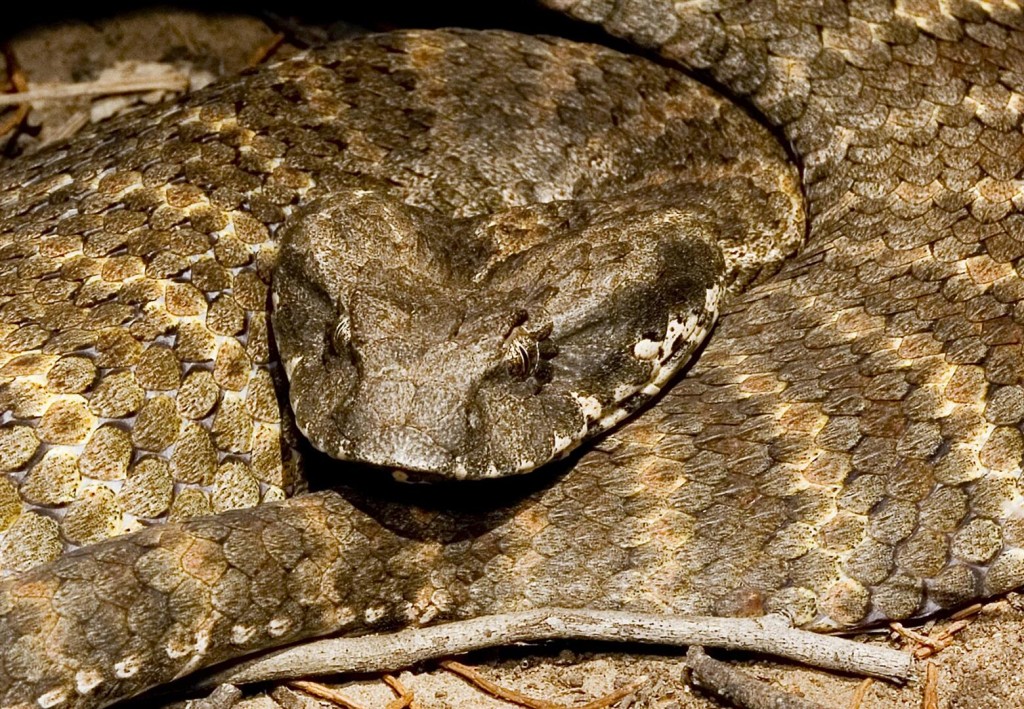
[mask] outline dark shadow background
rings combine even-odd
[[[0,37],[7,38],[29,27],[55,23],[67,19],[95,21],[117,15],[145,9],[174,7],[209,14],[226,13],[247,14],[262,18],[276,29],[289,33],[305,26],[310,38],[320,36],[322,41],[342,37],[354,27],[372,31],[385,31],[398,28],[454,26],[476,28],[502,28],[529,33],[552,33],[584,40],[601,41],[607,38],[601,33],[566,19],[527,0],[502,0],[496,3],[410,0],[374,0],[370,2],[342,3],[325,10],[323,4],[306,0],[287,2],[268,1],[260,5],[236,0],[161,2],[132,2],[124,0],[99,0],[78,6],[48,4],[13,3],[3,9],[0,21]]]

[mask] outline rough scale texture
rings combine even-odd
[[[694,68],[706,69],[780,127],[801,160],[811,231],[808,244],[773,282],[737,300],[698,367],[653,416],[664,422],[694,411],[684,445],[692,492],[707,491],[688,510],[730,524],[743,497],[756,506],[763,531],[744,526],[742,552],[688,546],[698,569],[717,556],[718,579],[734,589],[717,602],[766,600],[759,550],[793,558],[779,570],[793,586],[789,606],[800,619],[823,615],[839,625],[904,618],[1016,588],[1024,581],[1024,497],[1021,490],[1024,408],[1024,284],[1018,271],[1024,240],[1020,190],[1024,153],[1021,119],[1024,15],[1012,3],[930,2],[825,2],[819,5],[725,2],[677,13],[665,2],[570,2],[551,4]],[[629,439],[613,439],[607,446],[612,459]],[[730,490],[727,503],[715,492]]]
[[[1024,285],[1016,268],[1024,252],[1019,186],[1024,154],[1020,111],[1024,94],[1024,18],[1014,5],[963,2],[673,3],[645,0],[585,3],[562,0],[560,8],[707,74],[746,100],[785,135],[801,163],[810,224],[810,241],[777,276],[734,299],[698,365],[652,408],[565,467],[535,477],[532,491],[486,488],[492,506],[473,498],[457,509],[408,507],[399,490],[332,493],[111,542],[17,578],[2,588],[5,696],[12,706],[54,686],[96,697],[141,687],[139,671],[114,691],[108,681],[126,666],[89,665],[134,643],[155,654],[199,644],[211,659],[256,626],[264,636],[336,626],[354,629],[550,604],[733,613],[785,610],[809,628],[848,627],[911,617],[1011,589],[1024,582],[1024,500],[1021,493]],[[125,617],[114,600],[99,602],[89,579],[135,577],[130,568],[159,570],[135,595],[152,594],[154,607],[199,619],[184,636],[164,634],[161,646],[116,634],[90,636],[86,628],[151,627]],[[235,518],[262,518],[261,551],[291,571],[294,591],[265,598],[232,555]],[[254,601],[239,611],[213,601],[220,579]],[[185,655],[168,661],[146,681],[160,681],[189,664]],[[101,565],[76,585],[79,563]],[[103,614],[118,618],[109,625],[83,622]],[[281,540],[279,524],[303,530]],[[77,650],[61,658],[63,638]],[[151,547],[160,535],[168,536],[167,547]],[[37,682],[40,665],[55,672]]]
[[[297,426],[314,446],[336,458],[461,479],[491,478],[530,471],[572,451],[585,438],[605,430],[645,404],[687,361],[709,332],[725,291],[725,264],[704,204],[710,190],[673,181],[624,191],[618,183],[611,194],[514,208],[489,215],[452,220],[367,190],[315,202],[283,228],[281,256],[273,278],[273,330],[289,385],[289,397]]]
[[[625,310],[637,323],[622,325],[631,357],[636,332],[665,335],[672,305],[695,309],[694,330],[711,326],[706,290],[727,285],[707,264],[721,261],[715,244],[699,236],[721,233],[730,284],[745,285],[801,239],[802,204],[780,150],[741,113],[672,74],[611,53],[506,37],[411,37],[365,41],[312,56],[86,135],[80,142],[21,161],[0,178],[3,272],[0,461],[2,526],[11,530],[0,543],[0,569],[21,570],[60,551],[136,528],[140,519],[191,517],[278,498],[295,479],[296,456],[267,316],[268,284],[279,250],[277,227],[291,214],[299,240],[315,218],[349,232],[353,256],[333,261],[360,273],[351,328],[378,347],[357,349],[367,391],[345,411],[382,454],[402,454],[375,414],[403,408],[415,383],[423,438],[453,428],[439,413],[458,413],[459,406],[439,406],[444,378],[435,374],[465,345],[445,332],[488,329],[497,341],[479,369],[512,369],[513,385],[534,389],[539,358],[563,372],[577,361],[610,378],[615,373],[579,347],[533,355],[528,336],[575,307],[585,326],[609,308]],[[340,351],[336,321],[311,327],[303,307],[317,296],[300,292],[283,300],[276,334],[291,358],[320,359],[325,334]],[[535,403],[499,402],[490,416],[529,423],[544,408],[569,410],[564,431],[538,420],[532,427],[548,447],[535,456],[537,466],[552,456],[552,429],[568,441],[585,423],[576,402],[563,395]],[[444,349],[406,374],[390,372],[398,342],[440,332]],[[344,389],[340,365],[329,363],[292,388],[293,397]],[[434,289],[450,289],[429,314],[421,260],[432,239],[438,251]],[[662,249],[680,232],[678,253],[645,255],[618,232],[637,231],[641,244],[660,227]],[[298,423],[308,430],[332,423],[312,396]],[[489,300],[492,305],[454,327],[444,312]],[[498,273],[469,293],[472,257]],[[309,274],[293,271],[287,259],[280,288],[309,288]],[[387,239],[413,239],[417,227],[424,235],[405,263]],[[637,275],[651,265],[670,276],[641,292]],[[528,299],[562,307],[533,313],[537,324],[522,322]],[[640,361],[633,390],[651,381],[651,363]],[[628,257],[638,261],[629,281],[611,268]],[[581,200],[514,209],[539,198]],[[524,74],[516,81],[498,68],[516,65]],[[388,228],[387,211],[404,210],[394,228]],[[553,86],[562,86],[563,99],[542,98]],[[614,331],[603,325],[597,353]],[[504,255],[529,257],[521,270]],[[481,374],[460,373],[475,389]],[[728,204],[719,218],[705,205]],[[457,83],[474,83],[480,91],[458,90]],[[686,286],[695,279],[707,281],[694,292]],[[593,385],[579,395],[601,394]]]
[[[111,125],[11,167],[0,183],[5,332],[3,458],[10,521],[3,541],[8,567],[17,570],[62,550],[160,519],[241,507],[282,492],[300,466],[268,323],[268,279],[276,263],[274,324],[299,428],[334,454],[338,419],[357,432],[355,456],[469,478],[524,471],[576,445],[579,432],[607,427],[659,389],[710,328],[721,294],[766,278],[803,237],[803,201],[782,149],[741,111],[673,71],[602,49],[496,33],[416,33],[374,37],[331,48]],[[437,516],[409,505],[423,490],[394,489],[306,498],[291,505],[154,528],[95,545],[28,572],[0,588],[0,687],[6,705],[86,706],[103,703],[229,656],[335,629],[357,631],[502,608],[495,580],[472,566],[489,560],[455,542],[469,525],[492,527],[512,510]],[[486,440],[482,454],[464,455],[452,471],[428,457],[409,431],[439,438],[459,432],[445,417],[477,413],[486,420],[465,438]],[[306,467],[343,483],[357,472],[313,455]],[[649,564],[621,554],[592,573],[641,573]],[[542,572],[525,576],[538,592],[569,600]],[[344,402],[349,363],[365,375],[353,403]],[[450,506],[468,493],[455,486],[435,498]],[[604,605],[617,603],[593,589],[585,596]],[[508,486],[503,495],[513,502],[524,494]],[[345,268],[360,275],[350,293]]]

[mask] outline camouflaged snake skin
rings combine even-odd
[[[846,627],[914,616],[1013,588],[1024,582],[1024,543],[1020,483],[1024,402],[1019,304],[1024,296],[1015,264],[1024,253],[1018,189],[1024,154],[1020,117],[1024,78],[1024,17],[1013,5],[949,2],[672,4],[652,1],[563,3],[560,8],[708,74],[745,99],[783,132],[800,160],[810,223],[809,243],[776,276],[733,300],[697,366],[653,407],[564,467],[537,476],[530,489],[487,488],[488,509],[476,493],[437,505],[410,506],[407,491],[345,489],[152,530],[100,544],[5,582],[0,592],[0,681],[5,705],[95,706],[172,676],[233,653],[334,628],[355,630],[550,604],[732,614],[784,609],[809,628]],[[195,142],[196,169],[216,170],[218,148]],[[128,121],[109,154],[131,155],[129,140],[146,130]],[[20,292],[19,309],[41,302]],[[305,184],[282,184],[283,195]]]
[[[542,456],[552,454],[550,424],[513,408],[518,401],[557,413],[568,403],[570,430],[581,426],[573,397],[518,397],[517,392],[563,388],[566,373],[615,374],[594,359],[629,319],[647,320],[624,347],[628,376],[665,369],[633,354],[646,327],[682,333],[664,346],[665,355],[685,357],[695,344],[656,302],[683,303],[693,330],[710,328],[708,295],[764,278],[802,237],[803,208],[795,172],[769,134],[721,98],[673,72],[607,50],[512,35],[462,32],[369,37],[312,54],[82,136],[75,144],[22,160],[6,176],[4,264],[12,293],[4,307],[8,330],[4,465],[14,519],[3,538],[9,568],[136,526],[251,505],[305,470],[340,484],[381,478],[312,454],[301,467],[273,340],[268,337],[268,279],[273,269],[274,327],[299,428],[318,434],[337,412],[316,407],[348,382],[328,357],[354,348],[372,389],[340,414],[371,430],[377,415],[402,411],[394,392],[418,386],[413,413],[445,412],[433,395],[453,380],[433,376],[450,370],[507,411],[500,430],[538,430]],[[259,521],[243,516],[235,532],[171,524],[87,548],[13,580],[3,642],[8,701],[29,696],[49,705],[102,702],[225,657],[335,628],[362,629],[449,617],[457,610],[443,595],[455,585],[427,580],[428,564],[400,558],[423,553],[416,529],[396,534],[370,527],[336,538],[355,510]],[[517,319],[582,312],[583,332],[596,327],[602,338],[582,337],[586,352],[566,339],[557,319],[545,337],[559,344],[544,357],[552,370],[541,387],[522,330],[508,315],[523,310]],[[341,345],[335,315],[316,323],[324,293],[297,264],[312,257],[314,270],[365,269],[344,311],[349,338]],[[447,334],[435,363],[374,378],[372,362],[437,331]],[[45,575],[54,581],[52,624],[27,611],[25,591]],[[397,585],[357,579],[382,558],[406,579]],[[478,342],[455,339],[470,332],[484,333],[483,380],[469,376]],[[432,268],[448,281],[438,305],[430,306]],[[378,426],[384,454],[400,452],[389,429]],[[410,520],[402,506],[381,511],[386,524]],[[455,327],[443,316],[466,303],[477,309],[457,315]],[[303,360],[327,365],[327,376],[298,363]],[[513,332],[511,365],[500,342]],[[344,248],[351,253],[317,262],[320,254]],[[48,534],[23,534],[29,523]]]

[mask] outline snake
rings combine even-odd
[[[548,606],[744,616],[781,612],[808,630],[850,630],[925,616],[1024,585],[1022,324],[1020,177],[1024,162],[1020,8],[1010,3],[947,0],[669,3],[665,0],[547,0],[550,7],[632,43],[646,58],[565,40],[452,30],[375,35],[326,48],[90,130],[70,142],[15,161],[0,172],[0,472],[1,562],[11,573],[0,585],[0,706],[99,707],[217,662],[326,633],[359,633]],[[686,78],[676,68],[691,70],[730,99]],[[330,488],[282,499],[316,481]]]

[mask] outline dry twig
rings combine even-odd
[[[694,679],[698,684],[716,695],[744,709],[826,709],[818,703],[788,693],[750,676],[726,663],[711,658],[698,646],[691,646],[687,653],[686,662]]]
[[[849,709],[860,709],[864,699],[874,682],[874,680],[870,678],[865,678],[858,686],[851,700]]]
[[[926,635],[904,627],[900,622],[892,622],[889,627],[899,635],[905,639],[922,646],[933,648],[936,646],[936,640]]]
[[[485,648],[545,640],[582,639],[677,646],[700,645],[755,652],[789,658],[815,667],[902,681],[910,675],[912,655],[888,648],[792,628],[773,617],[756,619],[677,616],[554,608],[490,616],[423,628],[410,629],[391,634],[319,640],[280,650],[236,665],[206,677],[201,686],[228,682],[237,684],[329,674],[384,672],[405,668],[430,659],[443,658]]]
[[[383,676],[383,681],[396,693],[397,698],[388,703],[385,709],[405,709],[411,705],[414,699],[414,693],[406,688],[396,677],[388,674]]]
[[[950,620],[957,621],[973,617],[979,614],[983,608],[983,604],[979,603],[975,603],[957,611],[950,615]]]
[[[441,667],[470,681],[476,686],[499,699],[531,709],[568,709],[563,705],[533,698],[511,689],[503,687],[485,677],[473,668],[451,660],[447,660],[440,663]],[[613,704],[634,691],[639,687],[640,682],[634,682],[605,696],[581,706],[577,709],[603,709]]]
[[[12,49],[5,44],[0,50],[4,57],[9,77],[9,83],[14,93],[8,95],[18,97],[16,108],[10,116],[0,122],[0,137],[17,129],[26,118],[30,109],[30,104],[21,97],[28,91],[27,79]],[[1,99],[5,95],[0,95]]]
[[[926,635],[907,628],[896,622],[890,624],[890,628],[901,636],[917,645],[912,652],[914,659],[926,659],[936,654],[952,644],[956,634],[968,626],[973,621],[973,617],[981,610],[981,604],[976,604],[952,616],[953,622],[942,628],[935,635]]]
[[[938,709],[938,694],[937,690],[938,680],[938,673],[937,668],[933,662],[927,662],[926,667],[925,678],[923,690],[922,709]]]
[[[315,697],[328,700],[346,709],[363,709],[363,707],[349,699],[341,693],[322,684],[314,682],[296,680],[288,683],[290,687]]]
[[[236,687],[232,685],[221,685],[214,690],[210,695],[205,698],[187,701],[185,705],[186,709],[230,709],[236,705],[242,698],[242,692]]]

